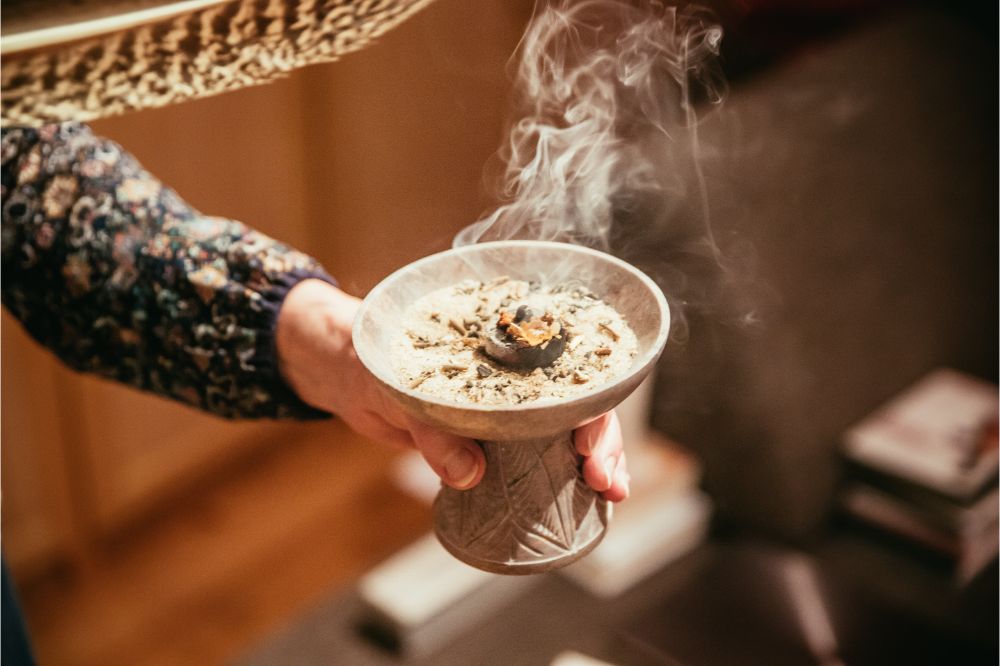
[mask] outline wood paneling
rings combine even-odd
[[[61,554],[72,551],[75,538],[67,462],[64,456],[64,425],[56,383],[65,373],[53,357],[33,342],[8,313],[4,312],[0,321],[3,354],[0,369],[2,388],[0,396],[0,449],[2,460],[2,534],[4,555],[14,571],[29,573],[39,569]]]
[[[476,220],[493,199],[483,184],[483,168],[500,144],[509,105],[505,65],[522,32],[531,2],[436,2],[374,46],[331,66],[304,70],[303,128],[309,138],[308,168],[304,173],[310,194],[311,247],[348,291],[361,296],[394,269],[427,254],[448,248],[456,231]]]
[[[287,424],[264,421],[231,422],[203,413],[186,406],[90,377],[74,377],[72,383],[72,400],[78,407],[78,427],[70,444],[81,451],[78,459],[91,483],[89,490],[94,528],[102,533],[110,533],[170,496],[178,487],[192,483],[206,476],[221,463],[259,445],[281,443],[287,439]]]

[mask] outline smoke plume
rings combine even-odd
[[[582,2],[555,1],[539,6],[512,60],[516,114],[507,141],[498,154],[500,165],[499,207],[455,236],[455,247],[488,240],[525,239],[571,242],[609,251],[616,221],[642,219],[641,225],[669,224],[671,209],[695,202],[703,226],[699,234],[718,261],[718,250],[712,235],[705,185],[699,166],[698,109],[710,109],[722,100],[725,89],[716,63],[722,31],[700,10],[670,8],[655,2],[628,3],[616,0],[586,0]]]

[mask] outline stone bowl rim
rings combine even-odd
[[[641,372],[646,372],[663,351],[669,333],[671,317],[667,301],[661,289],[650,277],[633,265],[608,253],[578,245],[551,241],[505,240],[478,243],[449,249],[423,257],[396,270],[381,280],[365,297],[356,314],[352,328],[352,342],[358,357],[365,369],[387,388],[416,400],[446,408],[488,413],[503,412],[528,412],[545,408],[563,407],[592,400],[598,395],[609,393]],[[490,405],[449,400],[426,394],[405,386],[394,377],[385,376],[366,358],[376,350],[372,346],[358,345],[362,322],[371,305],[398,280],[428,265],[447,257],[478,253],[497,247],[523,247],[527,250],[543,248],[559,249],[585,255],[590,255],[617,266],[636,276],[652,295],[661,315],[660,329],[655,340],[633,362],[629,371],[598,387],[592,392],[561,398],[550,398],[509,405]]]

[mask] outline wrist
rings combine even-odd
[[[279,312],[275,335],[275,342],[280,374],[285,381],[302,400],[311,406],[334,412],[338,411],[337,399],[344,393],[335,387],[344,380],[355,358],[351,335],[354,316],[361,301],[320,279],[306,279],[294,286],[287,294]]]

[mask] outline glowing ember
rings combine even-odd
[[[535,346],[544,345],[560,334],[561,326],[550,313],[546,313],[540,317],[534,317],[530,309],[522,305],[518,310],[516,315],[512,315],[506,310],[501,311],[497,324],[497,328],[504,332],[506,336],[521,346]]]

